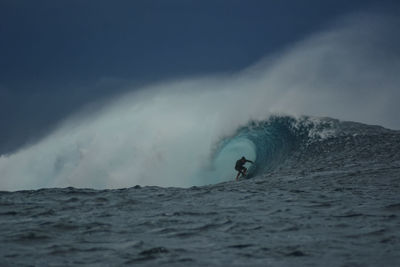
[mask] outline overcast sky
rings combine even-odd
[[[45,134],[58,122],[83,106],[122,93],[126,82],[134,83],[138,86],[156,81],[198,75],[233,72],[244,69],[264,57],[282,50],[327,26],[338,18],[355,12],[372,11],[395,14],[399,12],[399,1],[377,0],[336,0],[332,1],[310,0],[301,1],[277,0],[266,1],[246,0],[138,0],[132,1],[116,0],[112,1],[96,0],[0,0],[0,154],[12,152],[20,146],[33,141]]]

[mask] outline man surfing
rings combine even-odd
[[[248,160],[243,156],[241,159],[237,160],[235,167],[235,170],[239,172],[238,173],[236,177],[236,182],[239,178],[239,177],[241,173],[243,178],[246,174],[247,170],[248,169],[244,167],[244,164],[247,162],[253,163],[252,161]]]

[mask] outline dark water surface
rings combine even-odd
[[[100,190],[67,188],[63,189],[48,189],[0,193],[0,256],[1,266],[117,266],[121,265],[220,266],[400,266],[400,133],[377,127],[343,123],[341,131],[335,136],[304,144],[274,169],[247,180],[227,182],[209,186],[185,188],[138,187],[116,190]]]

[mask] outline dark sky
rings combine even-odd
[[[321,29],[339,17],[358,11],[379,10],[383,12],[395,12],[399,6],[396,1],[374,0],[336,0],[332,1],[310,0],[301,1],[277,0],[266,1],[246,0],[137,0],[133,1],[123,0],[106,1],[102,0],[0,0],[0,149],[0,154],[12,152],[20,146],[33,141],[47,132],[59,121],[84,105],[121,93],[125,81],[144,84],[162,79],[214,73],[237,71]]]

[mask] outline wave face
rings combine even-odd
[[[234,136],[226,138],[219,143],[217,151],[215,155],[214,163],[218,165],[222,158],[228,158],[231,163],[240,158],[241,154],[255,162],[254,166],[249,167],[250,174],[248,178],[266,173],[279,167],[295,151],[301,148],[306,143],[322,139],[334,134],[335,128],[334,124],[335,120],[325,118],[321,119],[306,117],[296,118],[288,116],[272,116],[267,120],[250,122],[247,126],[239,128]]]

